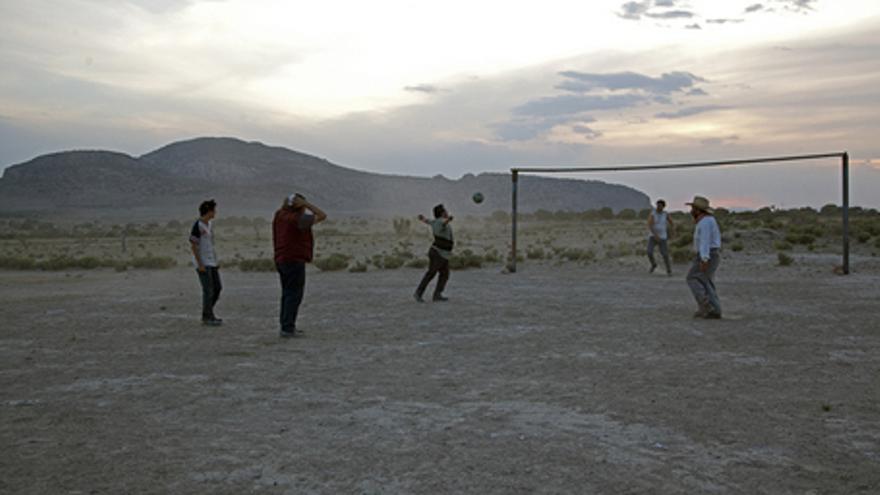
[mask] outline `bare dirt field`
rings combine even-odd
[[[275,273],[223,271],[225,289],[217,309],[226,325],[215,329],[199,325],[199,289],[194,271],[182,267],[161,271],[0,272],[0,493],[456,493],[807,494],[880,493],[880,263],[869,257],[854,258],[855,273],[844,278],[830,273],[837,257],[816,255],[791,267],[776,267],[774,254],[724,259],[717,278],[726,320],[693,320],[694,307],[679,264],[674,277],[647,274],[644,260],[635,258],[591,264],[524,263],[517,274],[501,274],[496,268],[452,273],[448,303],[415,304],[410,295],[422,272],[414,269],[310,274],[300,324],[307,336],[285,341],[277,337],[278,283]]]

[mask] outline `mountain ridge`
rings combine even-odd
[[[137,157],[116,151],[96,150],[78,150],[49,153],[7,168],[0,179],[0,214],[46,213],[51,212],[106,216],[134,215],[174,218],[190,214],[203,199],[215,198],[225,214],[269,216],[287,195],[295,190],[304,194],[331,214],[373,216],[409,215],[429,210],[436,203],[446,203],[451,211],[463,214],[485,214],[510,208],[510,175],[501,173],[466,174],[459,179],[381,174],[340,166],[326,159],[282,147],[228,137],[201,137],[171,143]],[[578,211],[608,207],[616,211],[627,208],[640,209],[651,207],[646,194],[629,187],[596,181],[524,176],[520,178],[520,211],[527,212],[539,209]],[[481,205],[474,204],[469,198],[479,190],[487,200]]]

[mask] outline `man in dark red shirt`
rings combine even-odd
[[[273,221],[274,260],[280,276],[282,290],[280,319],[280,337],[293,337],[297,335],[296,322],[299,307],[303,299],[305,283],[305,264],[312,261],[313,256],[314,242],[311,227],[327,218],[324,212],[307,201],[305,197],[299,194],[292,194],[275,214]]]

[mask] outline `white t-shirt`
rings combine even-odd
[[[213,241],[212,222],[205,223],[200,219],[194,223],[191,232],[190,241],[198,246],[198,253],[203,265],[207,267],[217,267],[217,261]],[[194,255],[193,260],[196,267],[199,265]]]
[[[656,209],[651,212],[651,216],[654,218],[652,229],[653,231],[649,234],[652,236],[656,234],[661,240],[666,240],[668,236],[667,228],[668,226],[668,212],[664,211],[659,213]]]

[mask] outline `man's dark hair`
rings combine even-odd
[[[433,209],[433,213],[435,218],[440,218],[442,217],[445,210],[444,206],[441,204],[437,204]]]
[[[661,199],[660,199],[655,202],[659,205],[667,206],[665,200]]]
[[[201,217],[212,211],[216,209],[216,202],[212,199],[200,203],[199,210]]]

